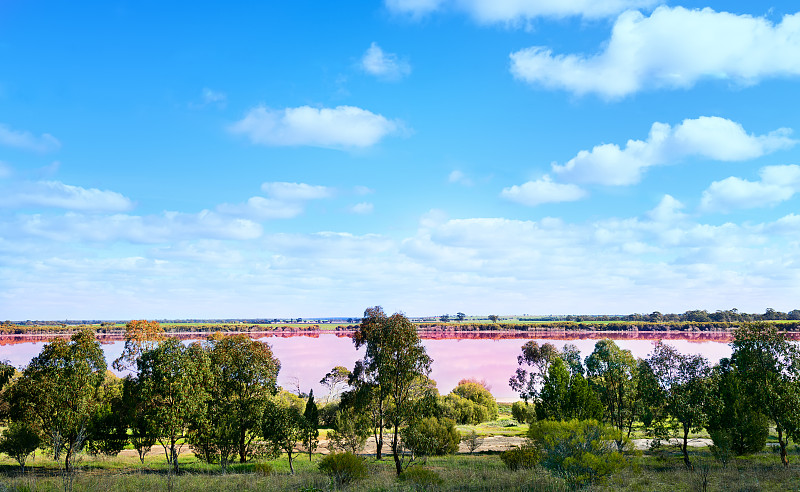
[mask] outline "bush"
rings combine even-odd
[[[349,452],[332,453],[324,457],[318,464],[320,471],[333,479],[339,487],[348,484],[353,481],[361,479],[367,476],[367,469],[363,459]]]
[[[402,473],[399,477],[400,480],[410,483],[416,489],[426,490],[443,485],[444,481],[435,471],[417,466],[413,466]]]
[[[455,426],[455,422],[447,418],[438,419],[434,417],[428,417],[411,423],[408,427],[401,430],[401,438],[404,446],[411,450],[415,456],[436,456],[456,453],[461,437]]]
[[[274,470],[273,466],[269,463],[256,463],[254,466],[254,471],[258,474],[264,476],[269,476],[273,474]]]
[[[9,426],[0,439],[0,451],[6,454],[17,461],[20,466],[23,473],[28,456],[36,450],[40,443],[40,439],[36,432],[27,424],[22,422],[11,422]]]
[[[500,457],[506,467],[513,471],[532,468],[538,464],[540,457],[538,450],[530,446],[524,446],[522,447],[508,450],[501,453]]]
[[[370,433],[370,423],[368,415],[356,412],[353,408],[346,408],[337,412],[334,424],[334,430],[328,434],[329,441],[332,448],[356,454],[362,450]]]
[[[474,382],[461,382],[451,393],[471,401],[476,405],[484,408],[486,413],[483,421],[487,421],[496,420],[498,415],[498,409],[496,401],[492,394],[481,384]]]
[[[339,402],[330,402],[325,405],[319,409],[320,427],[334,428],[336,416],[340,409]]]
[[[535,422],[535,406],[523,401],[518,401],[513,403],[511,409],[512,417],[520,424]]]
[[[581,485],[598,481],[625,466],[627,462],[624,456],[616,450],[615,442],[620,439],[630,447],[630,442],[616,430],[602,425],[595,420],[572,420],[567,422],[541,421],[531,425],[528,436],[541,453],[541,466],[564,478],[573,485]]]

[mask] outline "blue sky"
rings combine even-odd
[[[800,171],[797,96],[800,86],[800,15],[794,2],[661,2],[650,0],[387,0],[383,2],[245,2],[235,5],[150,2],[44,2],[0,1],[0,317],[4,319],[84,319],[356,316],[371,304],[417,316],[452,312],[513,314],[681,312],[691,309],[790,310],[800,307]]]

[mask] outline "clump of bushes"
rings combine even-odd
[[[460,424],[476,424],[497,419],[498,409],[496,401],[489,391],[480,383],[464,379],[452,392],[441,398],[440,404],[443,409],[444,415]]]
[[[541,454],[540,464],[553,473],[564,478],[573,485],[582,485],[596,482],[627,465],[627,460],[617,449],[615,442],[624,442],[623,448],[630,448],[630,441],[614,429],[603,425],[595,420],[573,420],[569,421],[540,421],[530,426],[528,437]]]
[[[455,422],[447,418],[438,419],[434,417],[427,417],[413,422],[401,431],[401,437],[403,445],[412,451],[414,456],[438,456],[456,453],[461,439],[459,432],[455,428]]]
[[[513,471],[532,468],[538,464],[540,459],[540,455],[537,449],[531,446],[522,446],[524,447],[510,449],[501,453],[500,457],[506,467]]]
[[[362,479],[367,476],[367,469],[363,459],[349,452],[343,452],[341,453],[332,453],[326,456],[319,462],[318,466],[320,471],[334,480],[338,486],[346,485],[354,481]]]
[[[513,403],[511,409],[512,416],[519,424],[530,423],[536,420],[535,407],[534,405],[523,401],[518,401]]]

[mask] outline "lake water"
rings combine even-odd
[[[650,353],[656,340],[663,339],[684,354],[701,354],[713,364],[730,355],[729,336],[723,333],[578,333],[535,334],[525,333],[451,333],[433,336],[423,335],[423,344],[433,360],[431,377],[436,381],[440,393],[445,394],[452,390],[462,378],[484,379],[490,385],[492,394],[500,400],[512,400],[518,397],[507,385],[517,366],[517,357],[523,344],[532,339],[540,343],[551,343],[560,349],[567,343],[576,345],[584,358],[591,353],[597,340],[606,337],[614,339],[621,348],[630,350],[635,357],[644,358]],[[340,365],[352,369],[356,361],[363,356],[363,350],[356,351],[351,339],[346,334],[322,332],[310,334],[250,334],[253,338],[269,344],[282,365],[278,380],[279,384],[289,390],[297,380],[303,392],[314,388],[314,394],[321,398],[327,392],[318,382],[333,366]],[[0,338],[0,360],[7,360],[20,369],[40,352],[47,337],[6,336]],[[121,354],[124,344],[121,340],[107,339],[102,341],[102,346],[109,364]],[[183,340],[203,340],[206,334],[181,335]]]

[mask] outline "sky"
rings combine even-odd
[[[612,0],[391,0],[368,2],[201,2],[0,0],[0,318],[13,320],[230,318],[358,316],[370,305],[415,316],[443,314],[615,314],[730,309],[751,312],[800,309],[800,15],[796,2]]]

